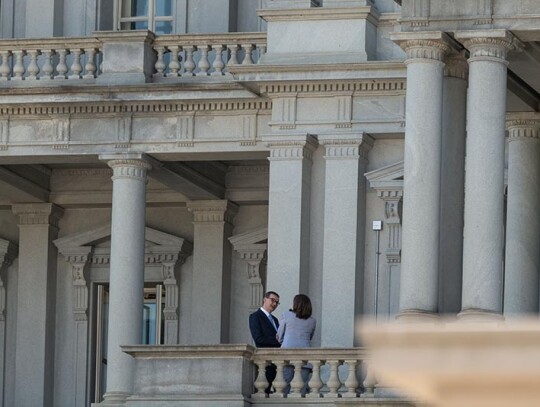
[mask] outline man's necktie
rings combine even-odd
[[[277,331],[277,327],[273,318],[269,313],[268,318],[270,321],[275,330]]]

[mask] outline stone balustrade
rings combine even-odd
[[[255,399],[266,398],[325,398],[330,399],[343,398],[374,397],[374,391],[376,384],[374,376],[370,371],[367,361],[369,357],[367,350],[360,348],[317,348],[295,349],[266,349],[257,349],[252,359],[257,368],[258,373],[254,384],[255,392],[251,397]],[[265,374],[266,365],[274,364],[276,368],[276,377],[272,384],[273,392],[268,395],[263,391],[269,386]],[[287,370],[292,371],[291,374],[286,374]]]
[[[50,84],[59,84],[66,80],[72,83],[93,83],[102,72],[101,68],[105,58],[103,50],[108,41],[121,41],[121,31],[116,40],[114,34],[105,36],[98,32],[91,37],[83,38],[12,39],[0,40],[0,86],[29,85],[33,80],[34,87],[46,81]],[[178,78],[228,75],[228,68],[233,65],[244,65],[255,64],[266,51],[266,33],[229,33],[225,34],[181,35],[167,35],[154,38],[151,46],[155,53],[154,71],[152,81],[168,80]]]
[[[153,48],[157,55],[154,78],[167,78],[201,76],[222,76],[228,73],[228,67],[235,65],[248,65],[256,63],[266,50],[266,33],[231,33],[225,34],[210,35],[206,34],[200,35],[173,35],[161,36],[154,41]]]
[[[30,39],[0,40],[0,81],[32,81],[36,80],[47,81],[52,80],[56,81],[91,80],[95,78],[99,71],[99,64],[102,45],[96,38],[64,38]]]
[[[245,406],[245,402],[256,405],[277,403],[279,399],[288,404],[298,402],[302,399],[320,399],[321,405],[333,406],[337,400],[352,400],[361,397],[374,402],[383,400],[375,397],[376,380],[369,367],[369,352],[363,348],[317,348],[295,349],[256,349],[249,345],[207,345],[201,346],[159,345],[155,346],[138,345],[134,346],[122,346],[123,351],[129,354],[135,359],[134,378],[136,392],[129,398],[132,405],[162,406],[165,401],[169,403],[196,399],[200,406],[214,406],[216,399],[227,400],[227,406]],[[290,392],[283,372],[292,365],[298,371],[309,362],[311,369],[306,377],[308,391],[303,390],[305,383],[302,375],[294,374],[290,383]],[[272,384],[276,391],[268,395],[263,391],[268,385],[264,372],[266,367],[272,362],[277,368],[277,377]],[[400,404],[400,399],[393,399],[398,404],[387,404],[392,406]]]

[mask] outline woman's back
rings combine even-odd
[[[283,315],[278,331],[278,340],[282,343],[281,347],[284,348],[311,347],[311,341],[316,325],[316,321],[312,316],[307,319],[303,319],[297,318],[295,313],[291,311],[287,311]]]

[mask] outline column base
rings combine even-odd
[[[501,313],[497,313],[492,311],[472,308],[463,310],[457,315],[458,321],[467,322],[499,322],[504,321],[505,317]]]
[[[423,310],[411,309],[409,310],[404,310],[399,312],[396,316],[396,321],[404,323],[437,323],[440,317],[438,313]]]

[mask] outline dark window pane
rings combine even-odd
[[[172,0],[156,0],[156,16],[172,16]]]
[[[160,22],[156,22],[156,28],[155,30],[156,34],[171,34],[172,32],[172,22],[168,21],[158,21]]]

